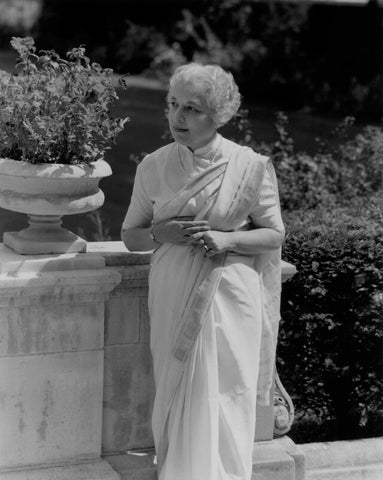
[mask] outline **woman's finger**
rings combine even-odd
[[[199,232],[191,235],[190,236],[187,243],[192,244],[199,242],[201,241],[199,240],[203,240],[204,236],[207,233],[203,232]],[[204,243],[203,241],[202,244]]]
[[[196,227],[206,227],[210,228],[209,224],[208,222],[204,220],[205,221],[197,221],[183,222],[179,222],[182,226],[182,228],[186,229]]]
[[[192,216],[178,216],[176,217],[171,218],[168,220],[173,220],[185,223],[186,222],[194,221],[194,217]]]
[[[210,230],[210,226],[194,226],[192,227],[184,228],[184,234],[189,236],[200,232],[206,232]]]

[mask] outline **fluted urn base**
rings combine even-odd
[[[29,227],[17,232],[5,232],[3,238],[3,243],[8,247],[20,254],[46,254],[69,253],[76,253],[85,252],[87,244],[85,240],[68,230],[61,227],[61,216],[28,215],[28,219]]]
[[[110,166],[102,159],[87,165],[36,164],[0,158],[0,207],[28,215],[29,227],[19,232],[4,232],[3,241],[5,245],[20,254],[52,254],[86,252],[86,241],[68,230],[61,227],[61,220],[62,216],[89,212],[97,209],[103,205],[105,196],[98,185],[101,179],[112,174]]]

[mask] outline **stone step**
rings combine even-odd
[[[383,437],[377,437],[368,439],[302,444],[300,446],[306,457],[306,480],[383,480]]]
[[[153,462],[154,458],[153,454],[142,453],[140,454],[136,453],[132,454],[128,452],[122,454],[110,455],[104,457],[112,467],[120,476],[121,480],[157,480],[156,466]]]

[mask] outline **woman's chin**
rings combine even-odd
[[[188,143],[188,137],[187,132],[183,133],[176,132],[172,132],[174,140],[178,143],[179,143],[185,146],[189,146]]]

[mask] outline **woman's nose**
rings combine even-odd
[[[175,122],[178,123],[182,123],[184,120],[185,119],[183,110],[179,107],[174,111],[174,115],[173,117]]]

